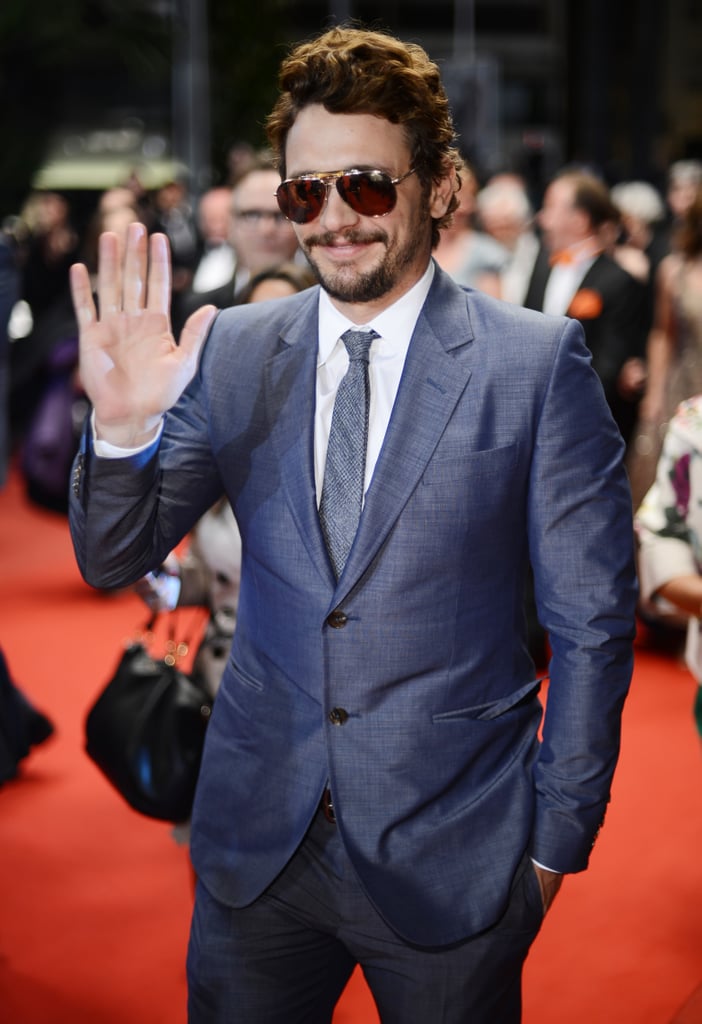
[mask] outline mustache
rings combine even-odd
[[[305,246],[308,250],[315,246],[329,247],[339,243],[346,244],[367,244],[376,242],[387,243],[387,235],[381,228],[369,233],[353,229],[343,233],[333,232],[326,232],[308,237],[305,241]]]

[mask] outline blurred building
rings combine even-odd
[[[385,23],[404,38],[419,40],[444,67],[466,154],[486,173],[501,165],[519,168],[535,186],[547,179],[555,167],[574,160],[590,162],[612,180],[637,177],[660,182],[670,161],[684,157],[702,157],[702,0],[512,0],[343,0],[352,15],[370,23]],[[326,4],[315,0],[296,0],[296,20],[302,37],[317,27]]]
[[[557,167],[574,160],[592,164],[612,181],[638,177],[660,184],[671,160],[702,155],[702,0],[464,0],[261,0],[261,33],[267,32],[266,11],[277,12],[291,42],[308,37],[335,20],[357,19],[371,26],[386,27],[403,38],[420,42],[442,66],[465,153],[483,175],[505,167],[521,171],[536,196]],[[158,11],[168,24],[180,24],[179,42],[172,47],[172,74],[149,94],[131,95],[128,83],[113,80],[107,66],[103,80],[90,79],[94,111],[101,103],[101,133],[96,125],[71,125],[69,108],[38,181],[51,182],[71,161],[76,176],[80,164],[105,186],[105,156],[114,169],[138,157],[158,178],[186,166],[198,191],[211,177],[208,108],[208,5],[205,0],[144,0],[145,7]],[[85,97],[85,82],[76,71],[76,92]],[[130,142],[139,142],[134,151],[119,153]],[[256,97],[248,94],[240,103],[255,104]]]

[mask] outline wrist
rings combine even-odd
[[[162,416],[157,416],[136,424],[122,424],[118,425],[101,423],[94,414],[93,422],[94,438],[99,441],[107,443],[113,447],[127,450],[132,449],[140,449],[150,444],[157,438],[162,421]]]

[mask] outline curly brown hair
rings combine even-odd
[[[288,134],[299,112],[309,104],[322,104],[329,113],[360,113],[374,115],[403,126],[411,152],[412,165],[427,197],[433,183],[439,183],[453,166],[457,171],[461,164],[451,112],[438,67],[418,45],[401,41],[386,33],[357,28],[335,27],[312,40],[298,45],[282,63],[279,76],[280,96],[267,121],[266,128],[270,144],[277,158],[281,176],[285,177],[285,147]],[[438,244],[440,229],[448,224],[458,203],[454,193],[446,214],[432,221],[432,245]]]

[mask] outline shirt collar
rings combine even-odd
[[[319,314],[318,366],[323,365],[330,356],[338,340],[346,330],[355,328],[374,329],[381,338],[395,341],[399,345],[408,345],[433,280],[435,271],[434,261],[430,260],[424,273],[417,283],[390,306],[370,321],[361,325],[355,324],[342,314],[332,303],[324,288],[320,289]]]
[[[563,250],[553,253],[551,257],[551,264],[557,266],[576,266],[594,260],[602,251],[602,246],[600,241],[594,236],[588,236],[588,237],[570,246]]]

